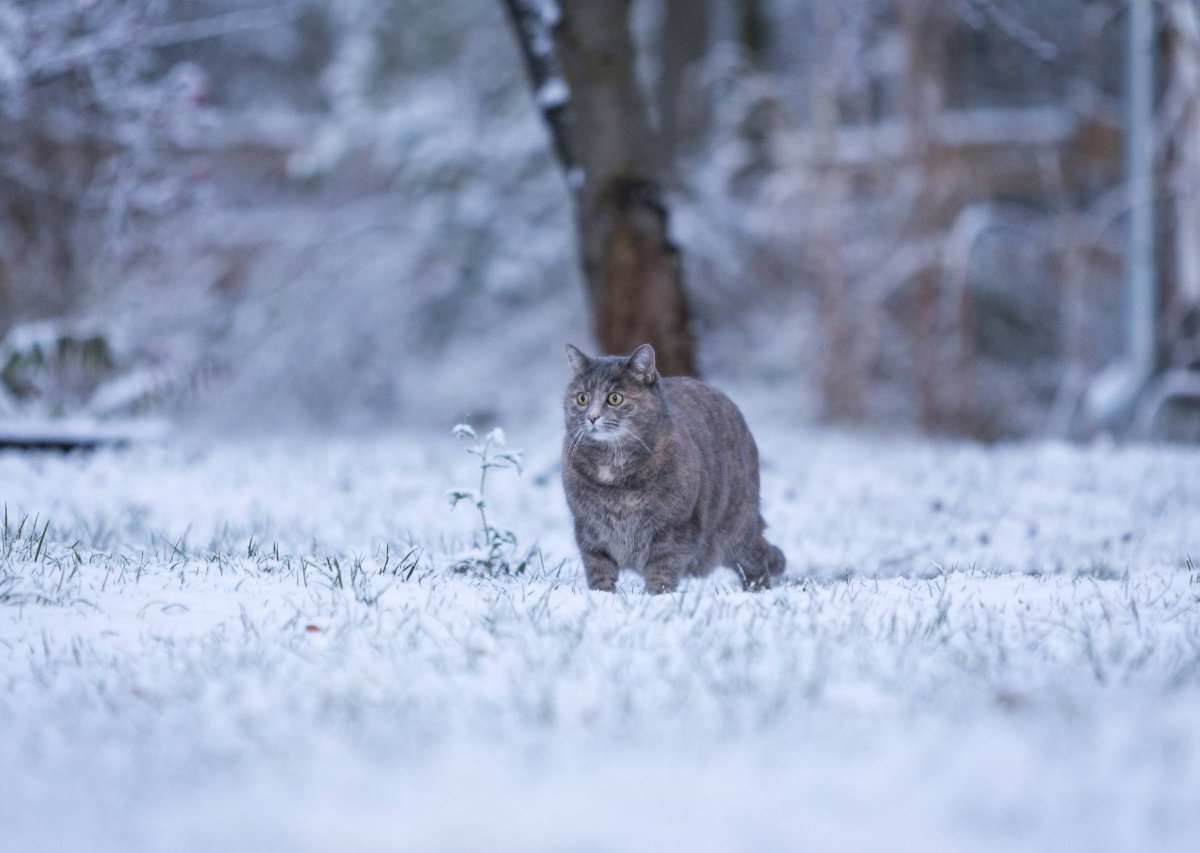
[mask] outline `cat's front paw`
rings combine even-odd
[[[749,575],[744,573],[740,573],[744,591],[751,592],[759,592],[771,589],[772,585],[770,575],[765,573],[758,575]]]
[[[653,595],[675,592],[678,586],[678,582],[677,578],[666,576],[648,576],[645,585],[645,593]]]
[[[618,564],[606,553],[598,550],[584,550],[582,554],[584,566],[585,577],[590,591],[614,592],[619,572]]]

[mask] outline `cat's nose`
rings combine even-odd
[[[599,413],[588,413],[587,417],[590,422],[594,424],[596,420],[600,417]]]

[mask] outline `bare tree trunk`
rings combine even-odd
[[[848,192],[847,182],[833,167],[838,158],[838,133],[840,122],[839,97],[844,80],[843,54],[835,44],[838,29],[842,22],[839,8],[831,4],[820,4],[813,9],[818,36],[817,61],[814,68],[812,121],[815,144],[814,151],[818,172],[815,183],[816,196],[821,199],[825,214],[814,218],[814,239],[819,278],[821,332],[823,337],[821,377],[822,397],[826,416],[836,421],[857,422],[863,417],[863,375],[858,328],[862,321],[846,270],[843,252],[844,238],[842,223]]]
[[[761,69],[766,65],[771,46],[771,27],[763,0],[737,0],[735,8],[737,17],[736,23],[738,40],[745,52],[745,58],[756,68]]]
[[[700,97],[700,73],[712,39],[711,0],[664,0],[658,43],[659,72],[655,85],[655,103],[664,156],[668,160],[695,147],[708,121],[707,106]]]
[[[669,237],[669,214],[662,195],[663,153],[636,71],[636,53],[629,25],[630,0],[562,0],[560,16],[548,18],[542,4],[523,0],[505,0],[521,41],[539,105],[556,141],[555,148],[574,194],[579,241],[597,341],[605,353],[626,353],[646,341],[655,346],[659,370],[665,374],[696,375],[695,350],[679,252]]]
[[[1172,0],[1165,7],[1168,47],[1166,59],[1169,81],[1162,111],[1168,143],[1166,162],[1166,194],[1170,197],[1171,259],[1165,266],[1172,284],[1169,330],[1175,344],[1183,345],[1187,352],[1172,359],[1175,363],[1200,358],[1200,12],[1194,3]]]
[[[1140,401],[1136,417],[1138,431],[1144,436],[1152,435],[1163,426],[1158,421],[1170,404],[1187,403],[1195,413],[1200,405],[1200,10],[1192,0],[1170,0],[1162,4],[1165,86],[1156,126],[1160,136],[1161,173],[1155,177],[1166,198],[1163,234],[1158,249],[1162,259],[1158,267],[1166,299],[1160,357],[1163,369],[1150,383]],[[1167,423],[1167,434],[1196,436],[1195,422],[1182,419],[1173,428]]]
[[[75,208],[65,197],[54,192],[37,193],[0,177],[0,233],[8,232],[9,240],[0,242],[0,341],[14,324],[28,319],[64,315],[73,308],[78,297],[74,279],[74,258],[70,246],[70,228]]]
[[[918,242],[936,236],[943,224],[945,201],[937,172],[937,152],[929,134],[933,123],[943,107],[944,48],[945,14],[936,4],[928,5],[920,0],[906,0],[900,10],[905,44],[904,118],[912,144],[917,191],[910,220],[913,240]],[[942,399],[939,342],[940,269],[933,265],[927,265],[917,275],[915,285],[914,366],[920,425],[927,431],[936,431],[947,427]]]

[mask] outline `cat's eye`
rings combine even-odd
[[[608,404],[612,406],[618,406],[624,401],[624,397],[619,393],[613,392],[608,395],[607,400]]]
[[[583,406],[587,405],[589,398],[587,393],[582,392],[576,395],[575,400],[578,405]]]

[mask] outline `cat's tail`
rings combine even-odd
[[[785,572],[786,566],[786,558],[781,549],[774,545],[768,543],[768,552],[767,567],[769,576],[780,576]]]

